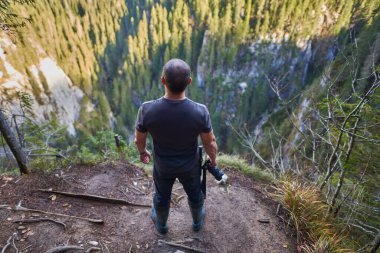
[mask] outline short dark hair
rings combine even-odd
[[[166,81],[167,86],[169,90],[175,94],[179,94],[185,90],[188,84],[188,79],[190,78],[190,74],[191,72],[190,67],[187,63],[180,59],[171,59],[164,65],[162,74]]]

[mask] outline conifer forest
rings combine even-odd
[[[379,252],[380,238],[380,0],[96,0],[0,0],[0,122],[9,127],[9,132],[0,127],[0,179],[26,173],[51,173],[77,166],[102,166],[103,162],[117,163],[124,160],[147,171],[152,170],[140,162],[133,142],[137,112],[143,102],[163,97],[165,91],[161,81],[163,65],[173,58],[179,58],[190,64],[192,81],[186,92],[187,97],[208,107],[219,149],[219,165],[227,170],[231,169],[262,184],[278,207],[277,213],[293,236],[294,252]],[[8,236],[0,234],[0,245],[5,253]],[[206,252],[241,252],[237,250],[205,248]],[[266,251],[241,248],[242,252],[280,252],[270,248]],[[128,252],[162,252],[142,247]],[[0,180],[0,215],[7,198],[2,201]],[[116,246],[110,252],[127,252]],[[9,142],[9,136],[13,136],[14,149]],[[153,147],[150,139],[147,147]]]

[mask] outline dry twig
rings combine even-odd
[[[151,205],[142,204],[129,202],[125,200],[120,199],[110,198],[94,195],[86,194],[80,194],[69,192],[64,192],[51,190],[43,189],[38,189],[35,191],[50,193],[58,194],[71,197],[84,199],[101,202],[114,204],[127,205],[132,206],[147,207],[151,208]]]
[[[194,252],[204,253],[206,251],[204,251],[200,249],[195,248],[188,246],[172,242],[168,242],[163,240],[158,240],[158,242],[166,244],[171,246],[178,247],[190,250]]]

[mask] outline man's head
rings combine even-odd
[[[174,94],[178,94],[182,93],[191,82],[190,72],[191,72],[190,68],[188,64],[182,60],[178,59],[171,59],[164,65],[162,75],[162,82],[169,90],[171,92]]]

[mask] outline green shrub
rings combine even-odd
[[[94,136],[90,135],[83,141],[79,149],[73,149],[71,155],[76,162],[82,164],[90,164],[92,165],[104,161],[113,161],[117,159],[127,159],[128,161],[141,167],[138,163],[139,159],[139,155],[137,150],[135,146],[126,144],[124,140],[120,139],[120,147],[117,147],[115,141],[115,133],[107,130],[108,131],[101,131],[97,132]]]

